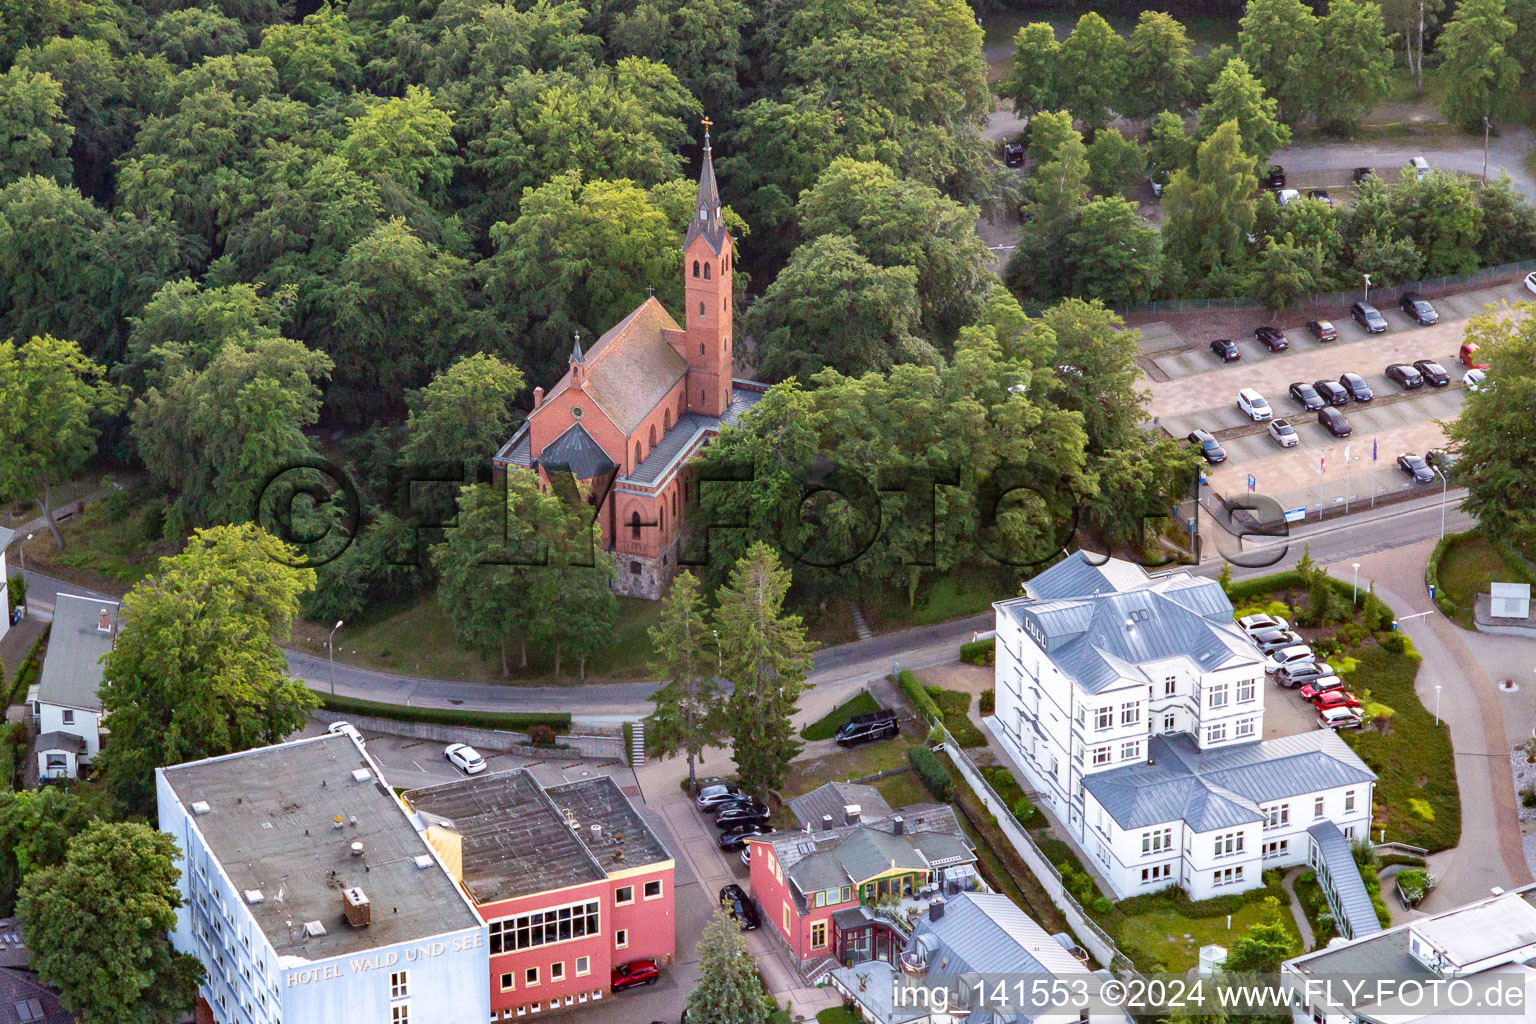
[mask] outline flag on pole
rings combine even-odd
[[[1378,452],[1377,439],[1373,436],[1373,442],[1372,461],[1374,462],[1378,460]]]
[[[1347,466],[1349,465],[1352,445],[1347,443],[1344,453],[1344,460]]]
[[[1319,460],[1320,470],[1320,474],[1325,473],[1325,455],[1320,455]]]

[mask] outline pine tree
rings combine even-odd
[[[790,762],[802,747],[789,724],[810,669],[813,644],[807,641],[801,617],[782,613],[783,600],[791,582],[791,572],[782,568],[774,551],[759,540],[737,561],[728,582],[719,590],[719,604],[713,619],[721,649],[721,675],[734,685],[727,706],[734,758],[743,790],[756,796],[780,785]]]
[[[722,910],[716,909],[697,945],[699,961],[699,983],[688,997],[686,1015],[689,1024],[766,1024],[771,1009],[746,942],[734,921]]]
[[[662,602],[659,624],[647,631],[657,654],[654,670],[666,682],[651,695],[656,707],[647,736],[661,756],[668,757],[685,751],[688,763],[690,792],[696,791],[696,763],[705,746],[718,740],[723,731],[720,721],[720,699],[713,669],[707,662],[709,629],[697,578],[686,570],[675,579],[672,590]]]

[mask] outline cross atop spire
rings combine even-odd
[[[705,117],[700,121],[704,128],[704,134],[701,171],[695,209],[684,244],[686,248],[695,238],[703,236],[716,254],[721,253],[726,233],[712,160],[712,149],[709,131],[713,124],[711,118]]]

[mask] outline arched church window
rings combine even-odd
[[[703,266],[703,275],[704,279],[710,279],[711,275],[711,265],[706,261]]]
[[[655,446],[657,439],[657,430],[654,422],[649,429],[649,443],[651,447]]]
[[[635,444],[634,453],[634,462],[637,466],[642,461],[641,450],[641,446],[638,440]]]
[[[630,522],[631,537],[636,540],[640,539],[641,533],[641,516],[637,509],[631,513]]]
[[[699,313],[700,317],[705,315],[705,304],[702,300],[699,305],[700,305]]]
[[[696,278],[700,276],[700,261],[695,260],[693,264],[693,276]]]

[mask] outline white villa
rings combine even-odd
[[[1346,840],[1368,836],[1375,776],[1336,734],[1325,729],[1263,742],[1264,668],[1260,653],[1233,621],[1233,607],[1217,582],[1178,571],[1152,575],[1126,560],[1098,561],[1080,550],[1024,584],[1025,596],[997,603],[995,715],[986,721],[1047,809],[1056,815],[1108,882],[1116,899],[1180,884],[1195,900],[1261,886],[1263,869],[1315,862],[1313,827],[1331,821]]]
[[[99,694],[104,668],[102,661],[115,642],[119,605],[113,601],[62,594],[57,598],[47,652],[38,683],[31,687],[27,699],[39,729],[36,747],[40,779],[76,778],[80,766],[95,760],[101,749],[103,708]]]

